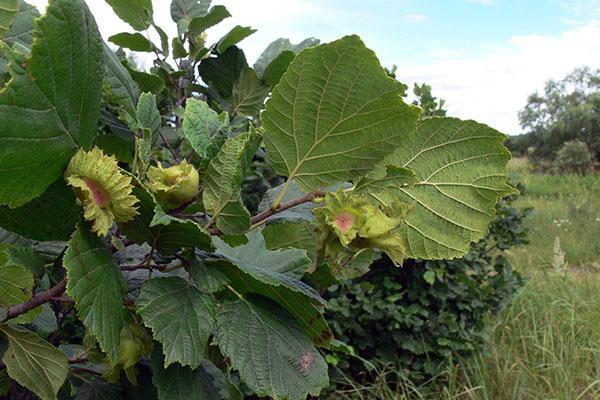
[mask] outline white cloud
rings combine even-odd
[[[430,19],[428,16],[421,14],[406,14],[402,17],[406,20],[410,22],[420,23],[430,21]]]
[[[463,118],[471,118],[488,124],[506,133],[513,134],[521,132],[518,122],[517,113],[526,103],[528,95],[543,88],[544,82],[549,79],[561,79],[576,67],[586,65],[597,66],[600,59],[600,20],[564,32],[558,35],[539,35],[515,36],[506,43],[495,44],[469,51],[470,55],[457,50],[455,55],[447,49],[440,55],[433,53],[432,62],[425,64],[399,64],[399,78],[411,84],[417,82],[426,82],[433,86],[434,95],[447,99],[449,114]]]

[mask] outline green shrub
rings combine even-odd
[[[369,362],[376,366],[391,363],[411,380],[421,382],[437,375],[447,367],[450,358],[467,357],[485,348],[491,324],[489,318],[497,313],[515,293],[522,283],[519,273],[514,271],[504,252],[514,246],[526,243],[526,230],[521,226],[530,209],[518,210],[512,206],[515,196],[504,198],[497,208],[497,215],[486,237],[472,246],[468,254],[461,259],[441,261],[407,261],[402,268],[394,267],[388,258],[382,258],[373,265],[370,272],[360,279],[331,287],[328,291],[329,300],[327,317],[337,339],[351,345],[358,357],[337,354],[331,358],[337,364],[334,373],[348,375],[360,383],[375,378],[369,374]]]
[[[555,158],[554,165],[558,173],[576,173],[582,175],[584,175],[593,169],[593,158],[586,143],[578,140],[567,141],[562,148],[557,153],[557,157]]]

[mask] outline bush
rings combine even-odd
[[[382,258],[372,266],[371,271],[358,281],[352,281],[331,287],[328,291],[329,300],[327,317],[337,339],[351,345],[358,356],[336,355],[337,366],[334,372],[347,374],[359,382],[369,381],[376,377],[367,373],[368,364],[360,359],[365,359],[376,366],[391,363],[413,381],[422,382],[437,375],[447,367],[450,359],[467,357],[485,348],[491,323],[489,317],[497,314],[522,284],[522,280],[503,253],[512,247],[526,243],[526,230],[521,226],[530,209],[519,210],[512,206],[515,196],[504,198],[497,208],[497,215],[486,237],[472,246],[468,254],[461,259],[442,261],[408,261],[399,269],[386,258]]]
[[[554,166],[558,173],[576,173],[582,175],[584,175],[593,169],[593,157],[587,146],[584,142],[578,140],[574,140],[565,143],[563,147],[557,152],[557,156],[554,162]]]

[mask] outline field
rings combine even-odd
[[[426,399],[513,400],[536,399],[557,400],[600,399],[600,175],[581,176],[554,176],[531,173],[525,160],[517,159],[511,163],[511,178],[525,184],[526,190],[516,204],[519,207],[534,207],[533,212],[526,224],[530,231],[530,244],[511,253],[515,266],[526,277],[526,284],[514,301],[502,314],[494,329],[492,345],[488,352],[474,359],[459,361],[460,366],[448,371],[440,380],[434,393],[423,387],[416,387],[409,382],[392,391],[384,386],[384,381],[395,371],[381,371],[381,382],[371,387],[359,387],[344,394],[347,398],[368,399]]]

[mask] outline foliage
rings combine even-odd
[[[551,80],[546,83],[543,94],[535,93],[529,96],[527,104],[519,114],[521,125],[527,132],[526,137],[515,137],[510,142],[515,144],[511,148],[522,154],[529,147],[535,147],[532,157],[540,159],[553,159],[558,151],[566,142],[576,140],[586,143],[590,150],[595,161],[600,160],[600,70],[584,67],[575,70],[560,81]]]
[[[115,52],[102,40],[85,0],[52,0],[41,18],[22,0],[1,22],[4,36],[0,105],[0,235],[10,245],[0,253],[1,290],[7,293],[0,304],[2,372],[8,372],[11,396],[37,394],[41,399],[103,397],[138,399],[239,398],[244,394],[294,400],[318,394],[329,384],[323,350],[330,347],[334,338],[323,313],[326,302],[308,282],[323,289],[327,284],[314,279],[319,271],[330,271],[332,281],[366,273],[373,259],[386,252],[400,265],[405,256],[438,259],[462,256],[485,232],[498,198],[515,191],[507,182],[508,154],[502,133],[479,123],[443,117],[422,119],[421,109],[403,102],[406,86],[388,76],[375,55],[355,34],[321,45],[313,38],[296,45],[281,39],[270,46],[252,69],[238,44],[255,30],[237,25],[212,45],[204,32],[230,15],[224,6],[210,6],[209,0],[172,0],[171,15],[179,33],[172,39],[155,22],[152,0],[106,0],[116,14],[136,32],[122,32],[109,39],[122,48]],[[326,242],[315,236],[340,217],[332,192],[367,211],[359,226],[348,220],[342,227],[358,234],[351,241],[337,241],[335,229]],[[123,56],[123,49],[156,54],[152,68],[143,71]],[[345,258],[316,256],[331,252],[331,243]],[[147,30],[155,30],[161,43],[151,42]],[[265,188],[282,182],[261,200]]]
[[[559,173],[574,173],[584,175],[592,171],[594,164],[592,157],[592,155],[589,150],[587,144],[578,140],[567,141],[557,153],[556,159],[554,161],[555,167]]]
[[[446,370],[451,360],[472,356],[488,346],[490,328],[489,317],[498,313],[521,285],[522,280],[506,257],[505,251],[527,242],[522,222],[531,210],[512,207],[515,195],[502,200],[497,208],[497,214],[486,237],[472,246],[467,254],[461,259],[442,261],[411,260],[398,269],[388,258],[383,258],[375,263],[370,272],[358,280],[343,282],[328,289],[328,318],[336,338],[352,346],[354,354],[335,353],[337,376],[342,373],[364,383],[377,378],[377,372],[390,362],[393,369],[401,371],[402,377],[396,377],[396,384],[404,378],[417,383],[427,381]]]

